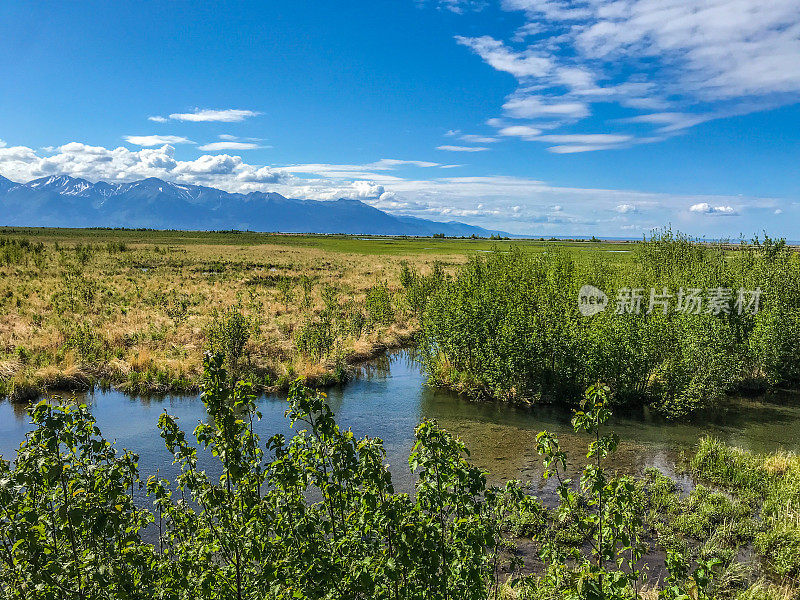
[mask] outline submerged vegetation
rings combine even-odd
[[[472,258],[451,280],[439,286],[426,302],[422,322],[426,364],[434,381],[471,394],[498,397],[518,402],[551,401],[573,398],[594,381],[603,380],[613,387],[618,403],[651,407],[672,418],[712,405],[732,390],[795,387],[800,383],[800,256],[782,242],[767,238],[738,246],[701,243],[664,229],[649,240],[631,246],[631,260],[615,262],[594,257],[580,259],[558,247],[535,254],[514,249]],[[591,316],[582,316],[578,309],[578,290],[588,284],[608,293],[607,309]],[[707,297],[699,310],[669,310],[659,302],[686,303],[690,291],[718,298],[716,303]],[[617,302],[627,303],[617,315]],[[757,312],[749,303],[758,298]]]
[[[252,430],[259,416],[250,382],[234,381],[224,368],[224,354],[206,357],[202,396],[209,419],[196,427],[191,440],[175,418],[164,412],[157,425],[178,474],[171,480],[140,477],[135,453],[118,451],[102,435],[86,407],[42,402],[29,409],[35,427],[20,447],[14,463],[0,460],[0,595],[10,599],[264,599],[281,598],[378,599],[572,599],[579,600],[694,599],[773,600],[797,598],[800,572],[800,528],[798,524],[800,459],[793,455],[757,456],[705,439],[687,468],[713,488],[698,486],[686,496],[666,475],[652,469],[641,479],[608,471],[619,438],[607,429],[610,390],[601,384],[588,389],[572,424],[588,441],[587,460],[578,482],[567,478],[568,459],[556,436],[544,431],[537,436],[537,447],[545,462],[545,477],[557,480],[555,504],[547,505],[514,481],[500,488],[487,486],[486,474],[470,464],[465,445],[431,420],[420,423],[408,462],[416,481],[414,495],[395,493],[382,441],[341,430],[323,394],[293,383],[286,413],[295,431],[291,439],[277,433],[264,443]],[[533,562],[523,571],[523,547]]]

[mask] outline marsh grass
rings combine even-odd
[[[700,597],[718,600],[795,600],[800,597],[800,524],[798,517],[800,457],[782,452],[759,455],[707,438],[700,441],[688,466],[699,483],[689,492],[682,491],[673,479],[651,467],[636,481],[635,496],[642,509],[642,539],[646,548],[646,558],[636,566],[643,573],[641,589],[623,596],[632,599],[676,598],[669,587],[676,582],[689,593],[683,600]],[[547,553],[579,551],[586,556],[591,552],[591,529],[586,527],[588,504],[584,498],[566,513],[535,502],[506,516],[505,527],[515,546],[528,548],[524,556],[542,556],[541,564],[533,566],[533,574],[507,580],[500,588],[501,597],[510,600],[536,600],[590,597],[548,585]],[[709,565],[711,576],[703,593],[699,597],[690,574],[694,565]],[[562,581],[580,564],[580,560],[566,563],[561,575]],[[673,574],[665,578],[665,569]]]
[[[0,232],[0,395],[27,402],[43,391],[82,390],[102,382],[135,394],[197,391],[202,371],[201,359],[204,349],[223,350],[228,368],[260,389],[286,387],[296,375],[310,383],[326,384],[346,379],[348,365],[374,356],[383,349],[409,343],[418,329],[418,320],[401,292],[398,280],[403,259],[423,274],[432,269],[433,258],[420,241],[387,241],[392,252],[362,240],[334,237],[271,236],[266,234],[90,230],[6,229]],[[450,266],[465,261],[463,256],[445,254],[456,245],[452,242],[434,257]]]

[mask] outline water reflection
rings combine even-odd
[[[341,424],[352,429],[356,435],[382,438],[397,490],[409,491],[414,485],[406,462],[413,443],[413,429],[424,418],[434,418],[444,427],[461,437],[471,451],[472,462],[490,473],[490,481],[499,483],[512,478],[533,482],[533,489],[546,494],[550,489],[541,480],[541,459],[535,451],[535,435],[544,428],[556,433],[568,454],[570,471],[575,472],[583,465],[588,437],[573,433],[568,412],[551,407],[519,408],[499,403],[474,402],[426,385],[424,376],[410,353],[402,351],[389,354],[361,368],[360,376],[344,387],[328,390],[329,401]],[[612,466],[620,472],[639,473],[652,465],[673,476],[680,453],[691,449],[702,434],[714,435],[729,443],[754,451],[800,450],[800,402],[797,395],[786,394],[767,397],[732,399],[712,414],[700,415],[684,423],[666,423],[643,412],[615,416],[611,425],[623,440]],[[189,433],[208,416],[197,396],[177,396],[133,398],[112,390],[83,395],[105,436],[140,455],[140,468],[144,478],[158,471],[161,477],[169,477],[176,472],[156,425],[160,413],[166,411],[178,417],[180,425]],[[30,426],[23,405],[0,403],[0,454],[11,459]],[[264,418],[256,425],[263,442],[275,432],[291,433],[284,412],[287,406],[284,398],[266,395],[257,401]],[[201,464],[216,474],[216,466],[209,456],[201,457]],[[688,487],[688,480],[680,479]]]

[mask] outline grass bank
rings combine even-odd
[[[94,385],[111,385],[133,393],[190,392],[199,388],[203,350],[215,349],[228,355],[228,367],[260,389],[284,389],[298,376],[314,386],[346,380],[349,366],[372,357],[384,349],[410,344],[419,329],[419,314],[399,280],[405,264],[416,273],[429,274],[436,262],[443,273],[451,273],[471,256],[517,248],[536,254],[558,247],[578,255],[603,254],[623,261],[627,253],[606,253],[625,244],[567,241],[280,235],[245,232],[207,232],[89,229],[3,228],[0,237],[0,395],[27,402],[44,391],[84,390]]]

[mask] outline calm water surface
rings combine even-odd
[[[535,435],[544,428],[557,433],[574,469],[583,464],[587,439],[572,432],[567,412],[548,407],[525,409],[497,403],[471,402],[451,393],[426,386],[424,374],[408,352],[402,351],[390,354],[362,369],[360,376],[345,387],[328,390],[329,401],[342,426],[351,428],[357,436],[382,437],[397,490],[409,491],[413,485],[407,464],[415,426],[424,418],[435,418],[448,430],[461,437],[471,451],[471,462],[490,472],[490,480],[497,483],[510,479],[531,480],[533,491],[540,487],[541,460],[535,452]],[[673,476],[682,451],[691,450],[701,435],[709,434],[746,449],[757,451],[786,450],[800,452],[800,395],[782,397],[750,399],[734,399],[712,415],[695,417],[692,421],[677,424],[658,421],[643,414],[614,417],[612,427],[623,439],[613,465],[622,472],[638,473],[652,465]],[[142,479],[157,471],[166,478],[175,472],[156,425],[159,414],[165,410],[174,415],[189,433],[207,415],[198,396],[169,396],[157,399],[126,396],[116,391],[98,392],[81,397],[90,407],[105,437],[139,454]],[[0,403],[0,454],[12,460],[17,447],[31,428],[24,406]],[[263,442],[275,432],[291,432],[284,416],[286,399],[267,395],[257,401],[264,418],[256,425]],[[212,473],[217,469],[206,456],[202,460]]]

